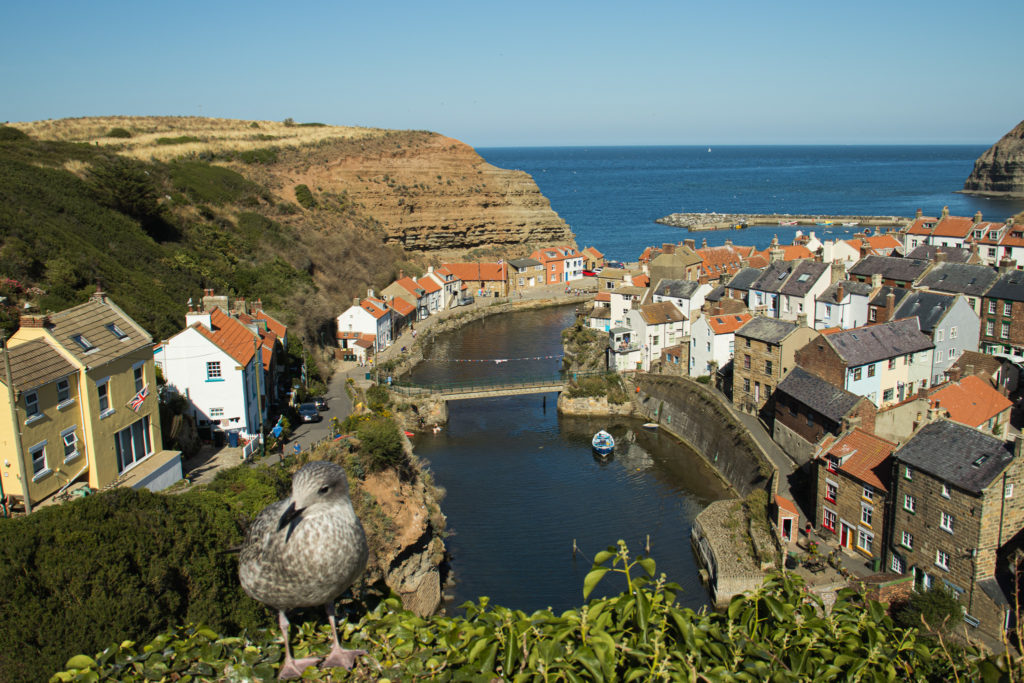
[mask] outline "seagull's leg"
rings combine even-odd
[[[332,637],[333,641],[331,651],[327,658],[322,661],[320,665],[321,669],[338,667],[342,667],[347,670],[351,670],[355,663],[357,657],[366,654],[366,650],[347,650],[341,647],[338,637],[336,619],[336,614],[333,600],[326,603],[326,611],[332,630]]]
[[[318,657],[303,658],[296,660],[292,658],[289,637],[289,630],[290,624],[284,611],[279,609],[279,625],[283,635],[285,650],[285,658],[278,675],[278,680],[286,680],[299,679],[307,667],[316,665],[319,660]]]

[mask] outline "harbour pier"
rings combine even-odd
[[[781,214],[749,214],[713,213],[676,213],[657,219],[656,223],[697,231],[735,229],[758,225],[821,226],[844,226],[903,227],[910,224],[914,219],[909,217],[891,216]]]

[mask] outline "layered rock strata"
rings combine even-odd
[[[970,175],[964,183],[964,192],[1000,196],[1024,196],[1024,120],[978,158]]]

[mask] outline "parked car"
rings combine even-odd
[[[313,402],[319,411],[323,411],[327,409],[328,405],[326,397],[322,396],[312,398]]]
[[[581,274],[585,277],[593,277],[597,275],[597,271],[587,270],[583,270]]]
[[[315,403],[301,403],[297,412],[303,422],[319,422],[323,419],[319,412]]]

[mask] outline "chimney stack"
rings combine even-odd
[[[974,375],[975,369],[974,365],[972,364],[966,364],[966,366],[965,371],[967,376],[969,376]]]
[[[695,245],[695,239],[684,239],[684,246],[688,247],[695,250],[696,246]],[[666,248],[670,246],[670,245],[665,244],[665,253],[674,253]]]
[[[881,273],[872,273],[871,280],[872,288],[875,289],[882,287],[883,281]]]
[[[961,368],[958,366],[953,366],[948,369],[947,374],[949,381],[955,383],[959,383],[961,376]]]
[[[706,249],[708,246],[706,237],[705,236],[702,240],[702,248]]]
[[[1016,269],[1017,264],[1015,260],[1005,256],[999,261],[998,270],[1000,275],[1010,272]]]
[[[830,266],[830,279],[832,284],[842,280],[846,279],[846,269],[843,263],[835,259]]]
[[[845,294],[844,286],[843,285],[841,280],[837,286],[836,293],[836,302],[841,304],[844,298]]]
[[[947,253],[941,249],[936,249],[934,257],[934,263],[940,264],[946,262],[947,258]]]
[[[973,219],[973,223],[974,225],[978,225],[982,220],[982,213],[979,209],[974,216]]]
[[[26,314],[20,316],[19,323],[19,327],[34,328],[41,328],[49,326],[49,316],[45,314],[41,315],[30,315]]]
[[[949,210],[948,206],[944,206],[942,210],[941,217],[943,219],[948,218],[949,214]]]
[[[923,212],[921,208],[918,208],[915,213],[915,218],[919,219],[923,216]]]
[[[782,248],[775,244],[769,251],[769,262],[776,262],[783,261],[785,252]]]
[[[806,312],[797,314],[797,323],[799,327],[808,327],[808,316]]]

